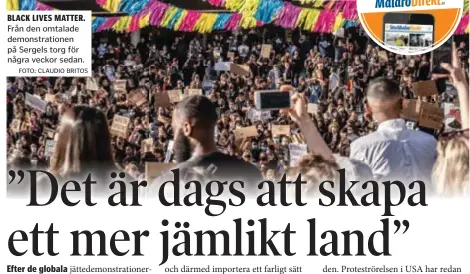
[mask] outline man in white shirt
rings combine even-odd
[[[372,114],[374,120],[378,122],[378,131],[358,139],[351,144],[351,149],[350,158],[362,161],[369,165],[376,180],[399,180],[403,182],[411,182],[415,180],[419,180],[430,183],[430,176],[437,154],[436,150],[437,142],[433,136],[423,132],[414,130],[406,129],[405,120],[400,118],[401,106],[402,102],[399,87],[396,83],[388,79],[383,78],[379,78],[374,80],[370,83],[367,91],[368,109]]]

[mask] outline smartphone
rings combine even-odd
[[[432,59],[433,73],[435,70],[440,71],[440,73],[448,74],[447,70],[442,69],[440,65],[444,63],[452,64],[452,49],[453,37],[450,37],[444,44],[432,51]]]
[[[278,90],[270,90],[266,91],[256,91],[254,97],[255,105],[256,109],[261,110],[271,110],[288,109],[292,107],[291,98],[293,94],[292,92],[282,92]]]
[[[449,72],[441,67],[441,64],[444,63],[452,64],[452,49],[453,37],[451,37],[442,45],[438,48],[432,51],[432,73],[436,76],[436,83],[439,94],[447,91],[447,83],[448,79],[445,75],[449,75]],[[444,77],[439,77],[443,75]]]
[[[434,32],[435,28],[434,23],[435,23],[434,16],[430,14],[397,13],[388,13],[384,15],[383,26],[383,41],[385,45],[395,50],[411,53],[423,50],[424,49],[432,47],[434,44]]]

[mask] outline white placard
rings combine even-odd
[[[26,93],[25,103],[29,106],[40,111],[41,112],[45,112],[45,110],[47,103],[43,100],[36,96],[29,93]]]
[[[307,145],[303,144],[289,144],[290,165],[291,167],[295,166],[302,157],[307,155],[308,154]]]

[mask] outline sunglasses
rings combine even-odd
[[[441,134],[440,139],[446,139],[446,140],[458,137],[463,136],[467,138],[469,138],[469,130],[468,128],[466,129],[444,133]]]

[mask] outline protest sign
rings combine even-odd
[[[230,72],[236,75],[245,76],[249,76],[250,74],[250,67],[245,65],[239,65],[231,63],[230,66]]]
[[[380,62],[388,62],[388,56],[386,51],[380,51],[379,50],[378,55]]]
[[[462,128],[462,123],[461,116],[460,107],[452,103],[443,103],[444,116],[445,132],[448,132],[458,130]]]
[[[408,100],[403,100],[402,107],[402,112],[403,118],[414,121],[418,121],[418,117],[420,113],[420,101],[414,100],[410,100],[406,99]]]
[[[254,109],[250,109],[250,110],[247,114],[248,117],[252,122],[257,121],[265,121],[272,118],[271,113],[271,111],[265,111]]]
[[[318,110],[318,104],[310,103],[308,105],[308,113],[312,114],[316,114]]]
[[[25,104],[33,108],[40,111],[41,112],[45,112],[45,110],[47,103],[43,100],[36,96],[29,93],[26,93]]]
[[[19,132],[21,129],[21,120],[17,119],[13,119],[10,125],[11,128],[13,132]]]
[[[126,80],[115,80],[113,84],[113,88],[115,92],[115,93],[119,94],[123,94],[127,93],[126,86]]]
[[[235,130],[234,129],[235,138],[236,140],[240,140],[245,138],[257,136],[258,135],[258,131],[256,127],[254,126],[250,126],[248,127],[239,128]]]
[[[189,95],[187,96],[192,96],[196,95],[201,96],[203,95],[203,93],[202,89],[189,89],[187,94]]]
[[[154,94],[155,100],[155,104],[156,108],[160,107],[167,108],[171,106],[171,104],[168,92],[166,91],[162,91],[164,92],[155,92],[155,96]]]
[[[89,77],[90,78],[86,78],[86,89],[88,90],[95,91],[99,90],[99,87],[98,82],[95,78]]]
[[[442,127],[444,119],[444,114],[443,110],[439,107],[433,104],[425,102],[420,102],[421,106],[418,122],[419,126],[422,127],[431,128],[436,130],[440,130]]]
[[[437,88],[436,83],[433,79],[429,81],[424,81],[416,82],[412,84],[412,89],[414,93],[418,96],[431,96],[438,95],[438,91]]]
[[[269,111],[261,111],[260,115],[260,119],[263,121],[265,121],[272,118],[271,113],[271,111],[267,110]]]
[[[289,144],[289,155],[290,167],[295,166],[302,157],[307,155],[308,154],[307,145],[303,144]]]
[[[56,102],[56,95],[48,93],[46,94],[45,95],[45,101],[48,102]]]
[[[269,58],[271,53],[272,47],[272,45],[270,44],[263,44],[261,48],[261,57],[264,58]]]
[[[290,126],[288,125],[272,125],[271,131],[273,136],[286,135],[286,136],[290,135]]]
[[[128,137],[128,130],[130,122],[130,118],[118,115],[115,115],[112,123],[111,132],[114,135],[119,137],[126,138]]]
[[[55,140],[48,140],[46,141],[45,150],[45,156],[48,157],[52,157],[52,154],[53,156],[55,150],[56,142]]]
[[[137,106],[140,107],[148,102],[148,101],[146,97],[141,91],[142,90],[134,90],[129,94],[128,99],[132,104]]]
[[[216,71],[230,71],[230,68],[232,63],[230,62],[219,62],[215,64],[214,69]]]
[[[176,103],[182,100],[183,95],[181,91],[182,90],[168,90],[167,92],[169,97],[169,101],[172,103]]]
[[[44,127],[43,131],[45,136],[50,139],[54,139],[55,133],[56,131],[53,129],[48,127]]]
[[[164,173],[164,172],[169,170],[175,166],[177,164],[171,163],[151,162],[145,162],[145,177],[147,181],[147,182],[151,182],[153,180],[157,178]]]
[[[444,111],[439,107],[433,104],[425,102],[420,102],[421,108],[418,119],[418,123],[420,127],[432,128],[436,130],[440,130],[444,121]]]

